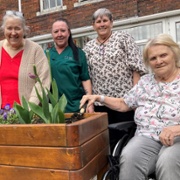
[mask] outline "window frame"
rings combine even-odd
[[[61,1],[61,5],[58,6],[57,3],[58,0],[54,0],[56,1],[56,6],[51,8],[43,9],[43,0],[40,0],[40,12],[36,12],[36,14],[37,16],[46,14],[53,13],[57,11],[60,11],[68,9],[67,8],[67,7],[63,5],[63,0],[59,0]],[[49,2],[52,0],[48,0]]]
[[[78,7],[86,4],[90,4],[100,2],[105,0],[78,0],[78,2],[74,3],[74,7]]]
[[[177,41],[177,36],[176,31],[177,33],[176,28],[176,24],[177,22],[180,23],[180,16],[174,16],[176,17],[172,17],[170,22],[169,23],[171,28],[169,30],[170,35],[171,34],[175,41]],[[180,40],[179,39],[178,44],[180,44]]]

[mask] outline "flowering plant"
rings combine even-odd
[[[40,84],[41,91],[42,93],[40,94],[36,86],[35,87],[36,93],[38,98],[40,102],[40,105],[34,104],[36,103],[28,102],[23,96],[22,99],[22,105],[19,105],[19,104],[15,102],[12,109],[9,104],[6,105],[4,109],[0,109],[0,124],[19,124],[50,123],[64,123],[65,121],[64,111],[67,103],[67,100],[64,94],[59,98],[58,93],[58,88],[56,83],[54,79],[52,81],[51,87],[51,91],[48,89],[43,87],[42,83],[38,75],[35,64],[34,67],[34,74],[29,73],[29,77],[33,79]],[[49,55],[46,51],[48,59],[49,60],[50,59]]]
[[[0,124],[17,124],[21,123],[19,121],[19,119],[13,107],[12,109],[10,106],[10,104],[6,104],[4,108],[2,109],[0,109]]]
[[[36,117],[42,122],[40,123],[64,123],[65,121],[64,112],[67,102],[65,95],[62,95],[59,99],[58,94],[58,89],[55,80],[52,81],[52,91],[48,90],[48,89],[43,87],[42,83],[39,77],[35,65],[34,67],[34,74],[29,74],[30,78],[32,78],[36,80],[40,85],[42,94],[39,93],[37,87],[35,86],[36,93],[41,105],[38,105],[34,103],[26,101],[26,100],[23,96],[22,99],[22,105],[20,105],[15,102],[14,104],[14,108],[19,118],[20,123],[26,124],[33,123],[31,122],[36,122],[36,120],[34,121],[33,118]]]

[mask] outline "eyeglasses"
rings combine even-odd
[[[9,10],[8,11],[7,10],[5,14],[8,15],[14,15],[19,17],[23,17],[23,13],[18,11],[14,11],[13,9],[13,11]]]

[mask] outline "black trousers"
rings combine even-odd
[[[107,107],[103,106],[95,106],[95,112],[107,112],[108,116],[108,123],[110,124],[126,121],[133,121],[134,119],[134,111],[122,112],[115,111]],[[109,130],[110,147],[111,152],[118,141],[124,134],[126,132],[120,132],[117,130]]]

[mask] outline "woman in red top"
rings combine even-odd
[[[38,44],[31,41],[25,38],[29,30],[25,24],[25,20],[21,12],[13,11],[6,11],[5,16],[4,14],[2,25],[1,27],[3,30],[5,38],[4,40],[0,41],[0,105],[2,109],[7,103],[12,107],[15,101],[21,105],[21,100],[23,95],[26,100],[33,102],[37,104],[39,103],[35,90],[34,86],[36,86],[40,91],[40,87],[34,79],[30,78],[29,75],[33,74],[33,65],[35,65],[37,69],[37,72],[44,86],[45,87],[50,88],[50,73],[48,61],[46,57],[42,48]]]

